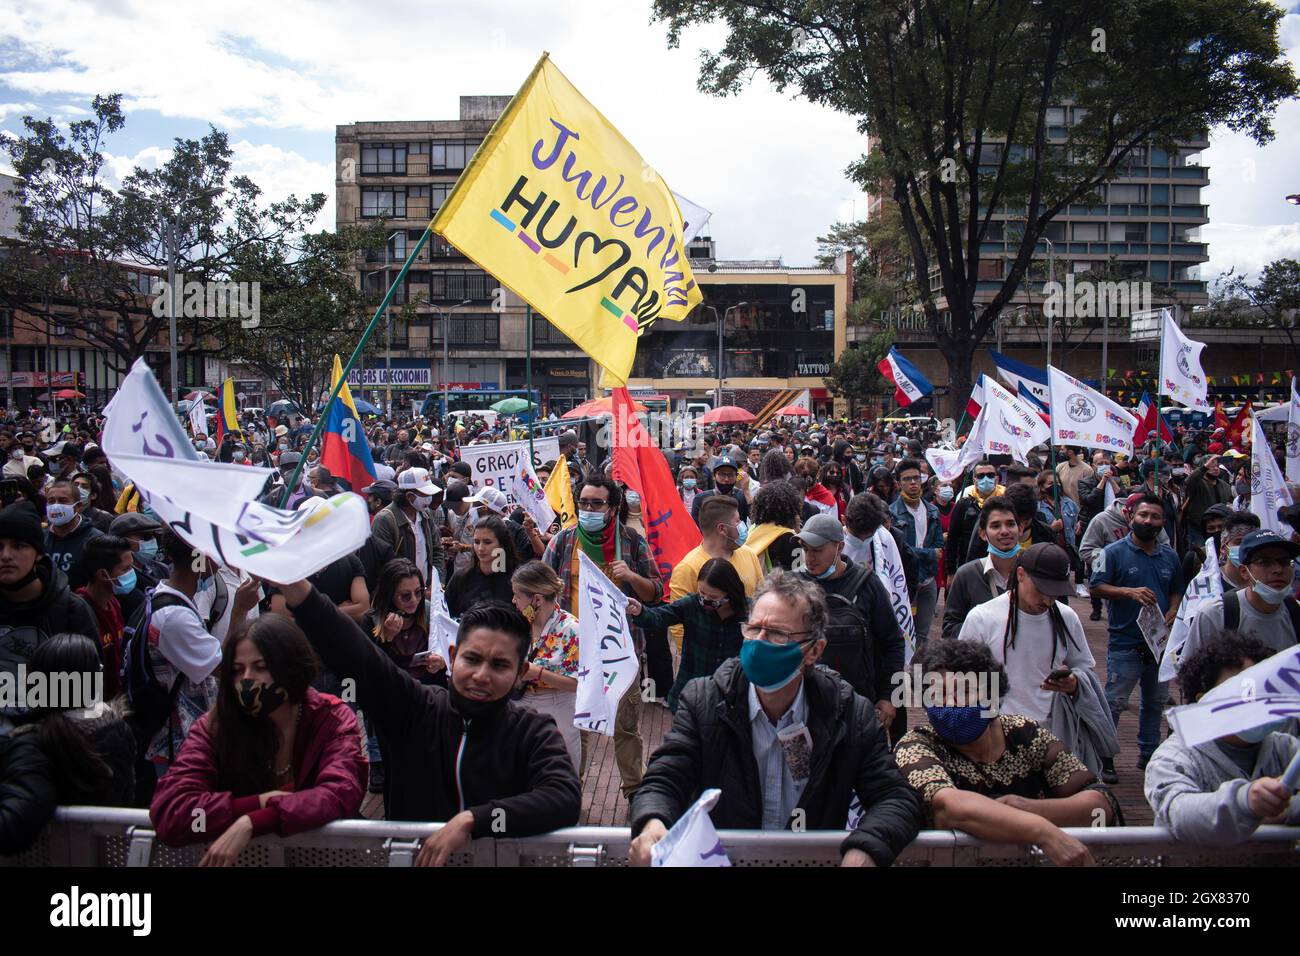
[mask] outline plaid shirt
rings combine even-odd
[[[571,606],[573,550],[577,543],[577,526],[559,531],[548,544],[542,559],[560,577],[563,587],[558,603],[564,610],[576,615],[576,609]],[[618,528],[622,543],[622,559],[633,572],[652,581],[658,593],[662,593],[663,583],[646,541],[640,534],[621,523]],[[633,626],[632,635],[639,654],[644,644],[644,637],[639,627]],[[619,587],[626,595],[638,597],[629,585],[625,584]]]
[[[734,615],[726,621],[703,607],[697,594],[692,593],[669,604],[646,608],[633,620],[639,625],[648,628],[666,628],[673,625],[684,625],[684,633],[680,664],[676,678],[666,698],[669,707],[675,714],[680,695],[689,680],[712,675],[723,662],[739,655],[743,639],[740,629],[741,617]]]

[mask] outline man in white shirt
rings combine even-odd
[[[1054,598],[1073,594],[1069,559],[1064,550],[1055,544],[1038,543],[1021,553],[1009,591],[970,610],[957,638],[985,643],[1007,671],[1010,687],[1000,706],[1000,712],[1023,715],[1046,725],[1057,693],[1073,695],[1078,691],[1078,677],[1073,671],[1093,669],[1095,663],[1076,612]]]

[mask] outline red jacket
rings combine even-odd
[[[254,836],[272,833],[287,836],[321,827],[329,822],[356,816],[364,796],[368,771],[356,717],[347,705],[335,697],[308,688],[294,746],[294,792],[270,798],[264,808],[259,807],[259,794],[241,795],[216,790],[217,778],[215,743],[208,729],[208,713],[194,723],[172,766],[158,784],[149,812],[159,838],[167,845],[176,846],[214,841],[245,813],[252,819]],[[197,833],[194,824],[200,819],[204,825]]]

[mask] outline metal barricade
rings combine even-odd
[[[196,865],[205,850],[202,845],[172,848],[157,840],[146,811],[131,809],[60,807],[35,844],[17,857],[0,857],[0,866],[171,867]],[[1065,830],[1088,846],[1097,864],[1109,867],[1191,866],[1300,866],[1300,827],[1264,826],[1247,843],[1225,848],[1178,843],[1164,827],[1073,828]],[[269,836],[255,839],[239,858],[238,866],[349,867],[401,867],[414,865],[421,841],[442,825],[348,820],[288,838]],[[479,839],[451,858],[450,866],[626,867],[630,835],[628,828],[575,827],[526,838]],[[718,833],[733,866],[802,867],[838,865],[844,833],[832,831],[788,832],[725,830]],[[899,857],[896,866],[1041,866],[1049,863],[1037,847],[986,843],[957,830],[923,830]]]

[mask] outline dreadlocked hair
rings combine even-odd
[[[1018,626],[1018,579],[1019,561],[1011,573],[1008,590],[1010,596],[1008,616],[1003,635],[1003,661],[1008,660],[1008,650],[1014,650]],[[1048,666],[1049,672],[1053,667],[1058,646],[1066,652],[1072,644],[1077,647],[1077,643],[1067,629],[1057,601],[1053,600],[1049,606],[1048,612],[1053,638],[1053,642],[1049,654]]]

